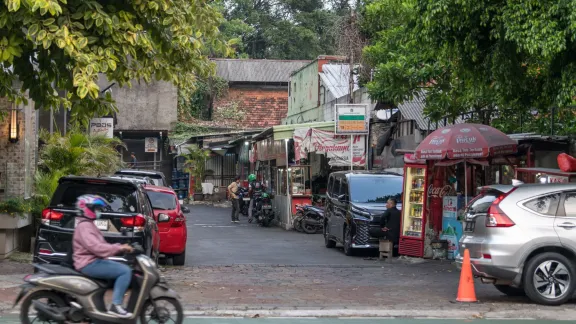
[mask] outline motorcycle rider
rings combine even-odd
[[[253,212],[255,201],[255,199],[262,195],[265,189],[263,184],[259,181],[257,181],[256,175],[252,174],[251,173],[248,177],[249,185],[249,191],[248,193],[250,198],[249,211],[249,222],[252,222],[253,218]]]
[[[133,248],[129,245],[125,244],[111,244],[106,242],[102,234],[94,223],[94,220],[100,218],[102,211],[109,210],[110,206],[108,202],[103,198],[95,195],[82,195],[77,200],[76,205],[79,221],[74,232],[73,239],[73,254],[74,268],[78,271],[92,278],[104,280],[114,280],[113,297],[112,304],[109,309],[108,313],[121,318],[128,318],[133,316],[122,307],[124,296],[130,284],[132,275],[132,271],[130,267],[124,264],[106,259],[106,258],[117,255],[121,252],[132,252]]]

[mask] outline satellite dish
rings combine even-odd
[[[388,110],[377,110],[376,113],[376,117],[380,120],[388,120],[390,118]]]

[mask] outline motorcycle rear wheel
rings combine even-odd
[[[21,323],[25,324],[38,323],[57,323],[56,321],[40,320],[37,315],[33,320],[30,320],[29,315],[30,309],[34,310],[32,303],[32,301],[42,299],[47,299],[46,304],[57,307],[66,307],[66,304],[64,300],[54,292],[46,290],[40,290],[31,294],[26,297],[21,301],[20,314],[20,319]]]
[[[144,306],[140,315],[140,320],[142,324],[153,323],[170,323],[183,324],[184,314],[183,308],[179,300],[172,298],[165,297],[161,297],[154,300],[154,306],[150,300],[146,302]],[[161,302],[173,305],[175,314],[174,314],[164,306],[162,306]],[[173,315],[176,315],[176,318],[173,318]],[[156,312],[158,309],[158,315]]]
[[[298,215],[294,218],[293,223],[293,227],[297,232],[301,232],[303,231],[302,226],[302,215]]]

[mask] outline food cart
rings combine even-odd
[[[576,182],[576,172],[565,172],[559,169],[549,168],[517,168],[515,178],[525,183],[561,183]]]

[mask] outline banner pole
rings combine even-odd
[[[353,170],[353,136],[355,135],[350,135],[350,170]]]

